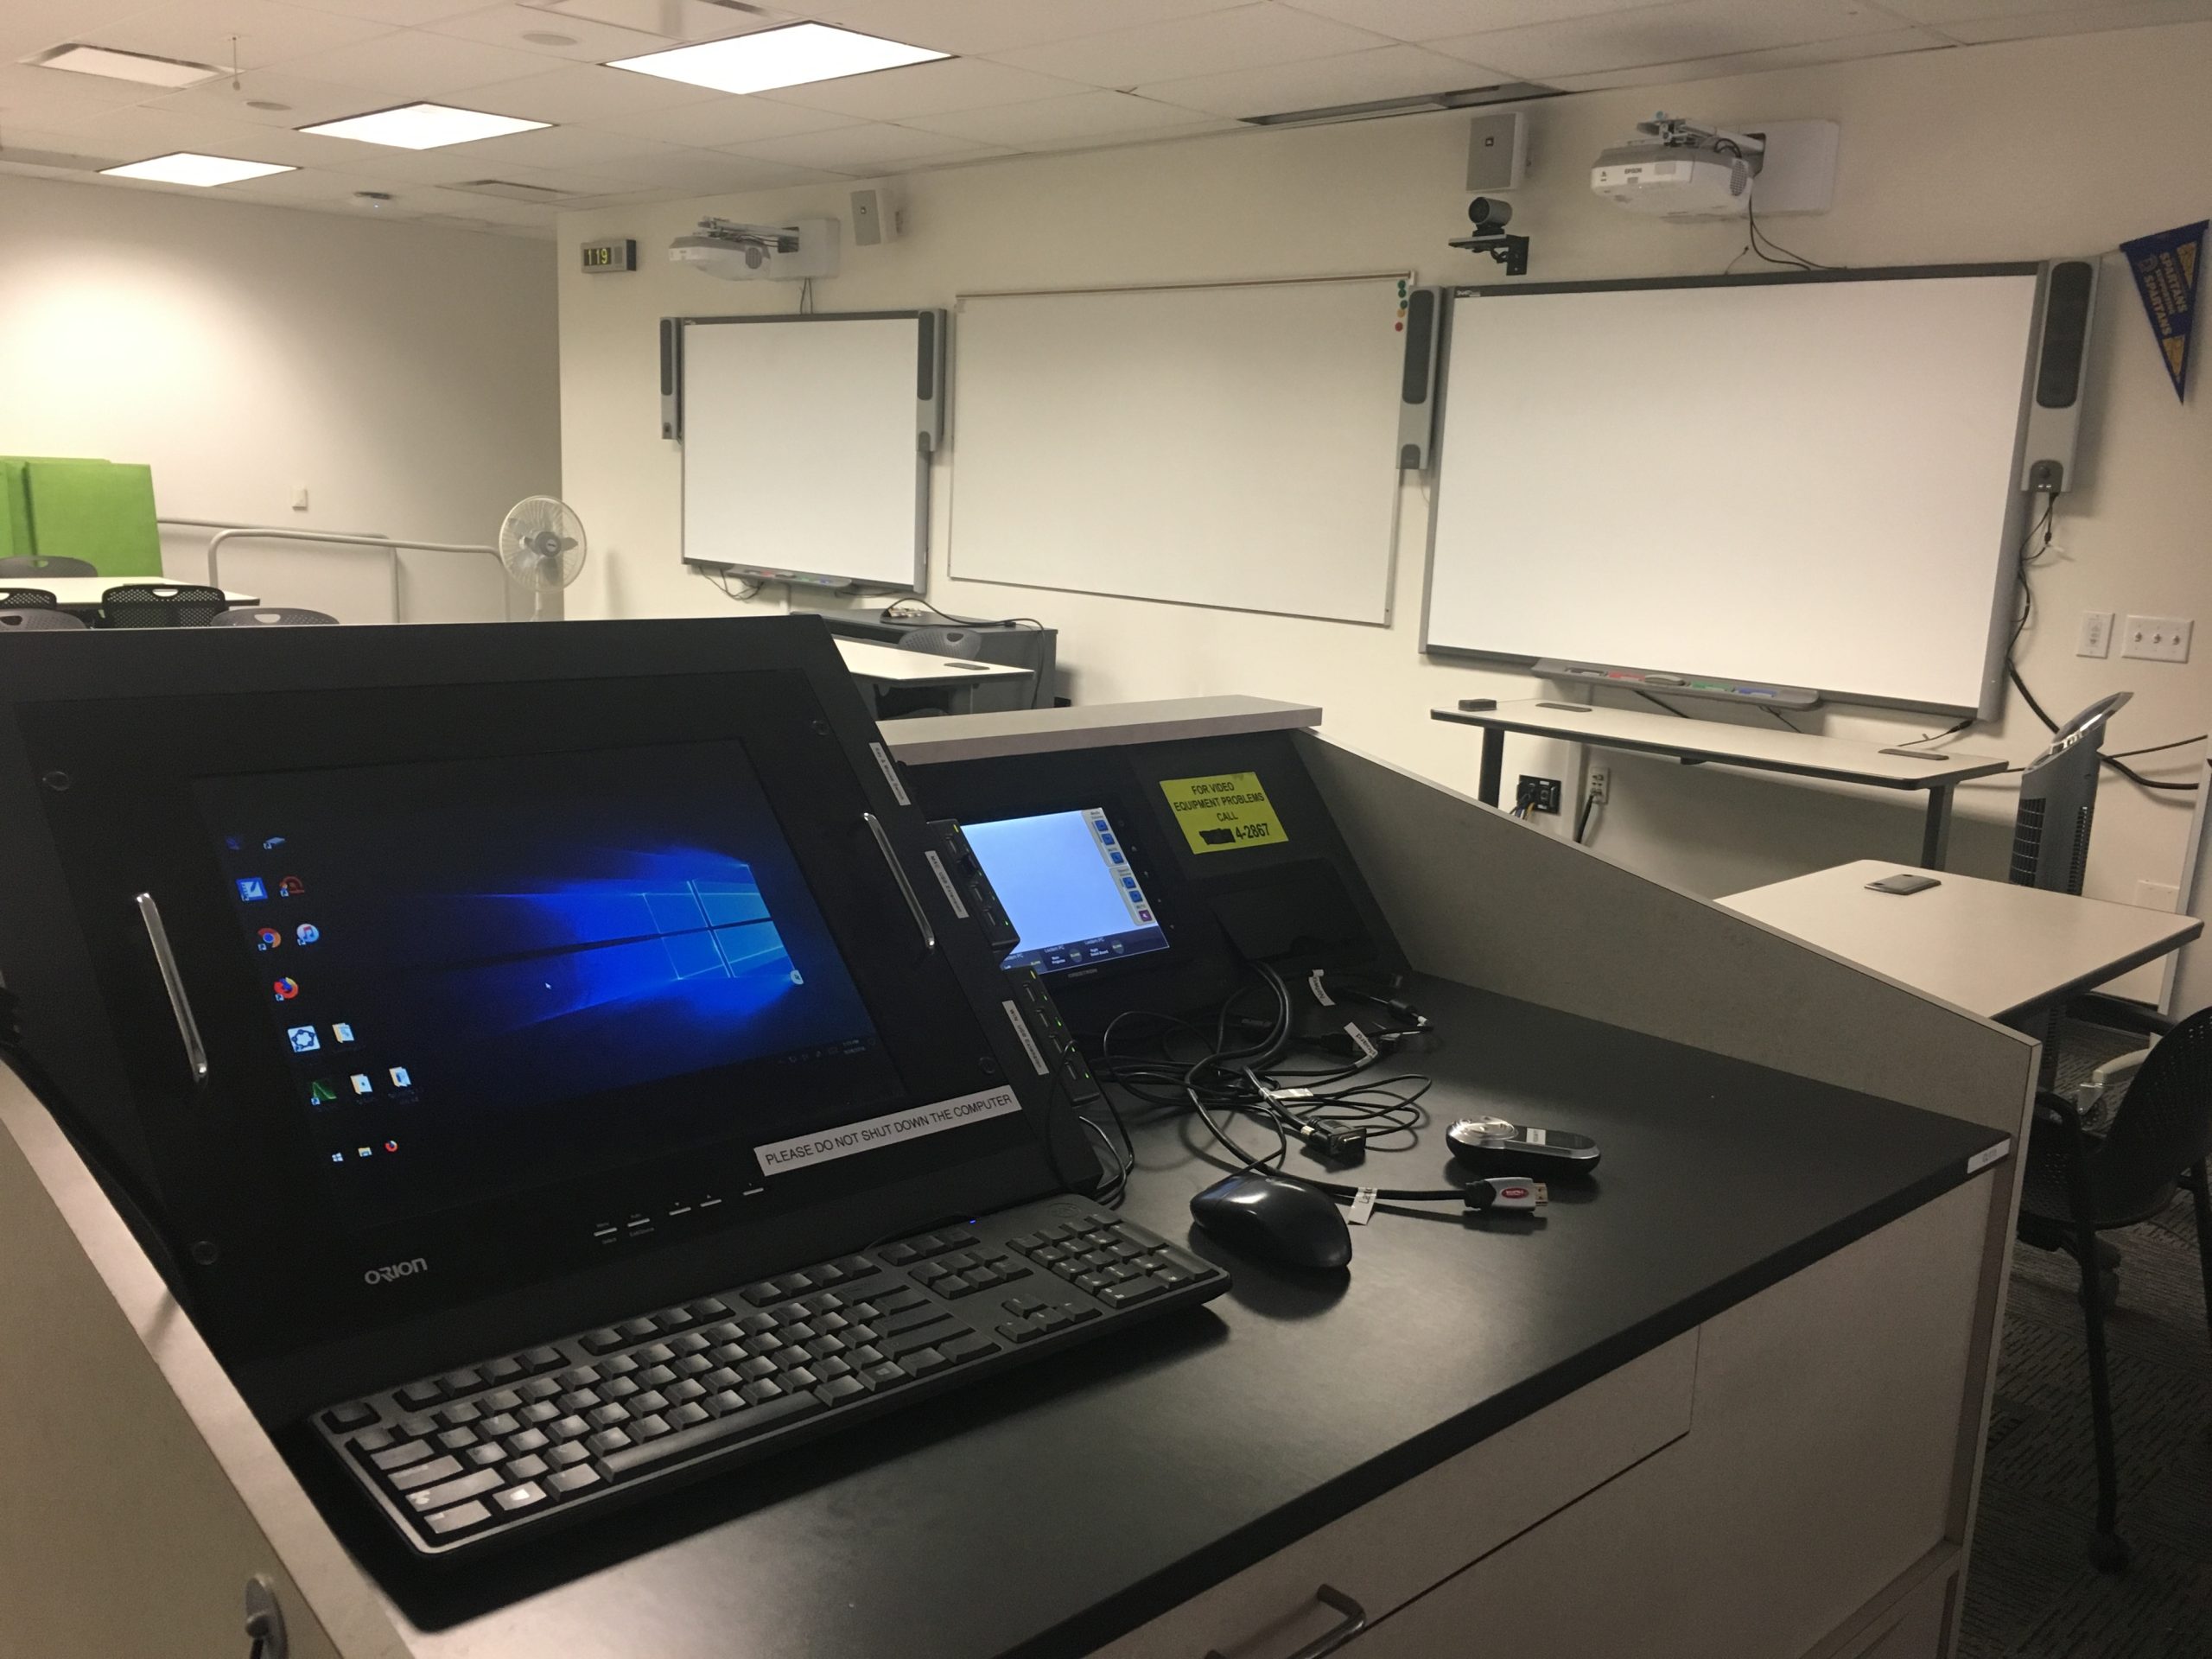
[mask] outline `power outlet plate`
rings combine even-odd
[[[2123,658],[2184,664],[2189,658],[2194,623],[2190,619],[2131,615],[2126,618],[2121,637]]]
[[[1529,805],[1533,811],[1556,814],[1560,810],[1561,786],[1560,780],[1522,774],[1517,781],[1516,805]]]
[[[1603,805],[1608,801],[1610,791],[1610,771],[1604,767],[1592,767],[1588,775],[1588,798],[1592,805]]]
[[[2089,612],[2083,613],[2078,632],[2076,654],[2082,658],[2107,658],[2110,652],[2114,613]]]

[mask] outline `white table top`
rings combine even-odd
[[[1985,1018],[2005,1019],[2056,1003],[2172,950],[2199,935],[2204,925],[2196,918],[1946,873],[1936,887],[1901,897],[1867,891],[1866,883],[1896,874],[1925,874],[1906,865],[1864,859],[1726,897],[1719,905]]]
[[[848,669],[856,675],[880,682],[929,684],[1031,677],[1031,669],[987,662],[937,657],[880,643],[839,638],[835,641]]]
[[[1886,754],[1879,745],[1791,731],[1777,725],[1749,725],[1581,704],[1548,698],[1502,702],[1492,710],[1465,711],[1452,706],[1433,709],[1431,717],[1445,721],[1755,768],[1909,790],[1923,789],[2002,772],[2007,763],[2000,758],[1936,750],[1916,755]]]
[[[202,585],[165,577],[136,576],[26,576],[12,578],[0,577],[0,588],[37,590],[52,594],[60,608],[98,608],[104,593],[114,588],[128,586],[163,586]],[[262,602],[257,595],[225,589],[225,599],[232,606],[254,606]]]

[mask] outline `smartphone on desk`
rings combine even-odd
[[[1942,885],[1937,878],[1923,874],[1898,873],[1866,884],[1869,891],[1902,896],[1921,892]]]

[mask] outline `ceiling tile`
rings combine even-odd
[[[545,58],[495,46],[407,29],[392,31],[346,48],[288,60],[283,67],[290,73],[359,88],[373,96],[397,102],[432,99],[461,89],[545,73]]]
[[[229,76],[149,100],[145,107],[194,114],[212,114],[256,124],[290,130],[362,112],[363,94],[359,89],[311,80],[273,70],[248,70],[234,84]],[[257,103],[277,107],[257,109]]]
[[[504,80],[486,87],[467,89],[468,106],[491,112],[550,122],[608,122],[629,115],[702,102],[719,96],[711,90],[597,65],[569,64],[518,79]]]
[[[117,23],[147,10],[147,0],[5,0],[0,6],[0,59],[10,63],[49,48],[84,38],[84,32]]]
[[[1164,103],[1228,117],[1244,118],[1422,95],[1494,85],[1508,78],[1460,60],[1399,44],[1356,54],[1141,86],[1139,94]]]
[[[291,166],[311,165],[327,157],[337,142],[215,116],[137,106],[108,110],[66,129],[104,153],[124,154],[142,159],[184,150]]]
[[[486,0],[285,0],[286,3],[395,26],[417,26],[481,8]]]
[[[982,144],[938,131],[871,122],[820,132],[747,143],[734,152],[757,159],[848,174],[864,174],[885,170],[896,165],[952,159],[983,149]]]
[[[684,153],[673,146],[623,134],[581,126],[556,126],[482,140],[471,146],[473,154],[487,159],[487,164],[592,170],[622,163],[626,175],[635,175],[638,166]]]
[[[2011,14],[1936,20],[1932,26],[1955,41],[1975,43],[2200,21],[2212,16],[2212,4],[2204,0],[2127,0],[2124,3],[2015,11]]]
[[[1146,23],[1192,17],[1248,4],[1251,0],[821,0],[809,9],[810,16],[882,36],[960,54],[988,54]]]
[[[1110,89],[1352,52],[1388,44],[1384,38],[1269,1],[1236,10],[995,54],[1001,62]]]
[[[1057,148],[1089,140],[1108,143],[1122,137],[1220,129],[1230,124],[1217,118],[1199,117],[1192,111],[1121,92],[1097,91],[982,111],[915,118],[911,124],[985,143],[1022,149]]]
[[[1557,77],[1706,59],[1894,29],[1897,19],[1862,0],[1764,0],[1754,6],[1734,0],[1679,0],[1627,12],[1577,18],[1433,41],[1430,48],[1495,67],[1522,79],[1552,83]]]
[[[737,145],[753,140],[784,137],[855,124],[854,118],[751,96],[713,96],[672,108],[608,118],[594,124],[611,131],[671,143],[701,148]]]
[[[387,25],[264,0],[194,0],[162,7],[78,35],[90,43],[228,68],[235,66],[251,68],[356,44],[391,32]]]
[[[503,4],[423,25],[424,32],[499,46],[536,54],[594,63],[665,49],[671,42],[665,37],[518,4]],[[752,26],[763,26],[760,20],[736,14]],[[547,37],[535,41],[524,38],[531,34]]]
[[[665,199],[728,194],[843,180],[850,175],[817,168],[726,153],[715,155],[715,166],[687,169],[687,173],[659,194]],[[644,254],[640,257],[658,258],[662,253]]]
[[[31,124],[61,116],[82,117],[103,110],[147,102],[162,93],[162,88],[15,63],[0,63],[0,122]]]
[[[1947,48],[1953,44],[1934,31],[1910,29],[1679,62],[1554,78],[1547,83],[1563,92],[1575,92],[1702,79]]]
[[[1407,41],[1421,42],[1478,32],[1557,21],[1585,15],[1625,10],[1652,3],[1652,0],[1282,0],[1285,4]]]
[[[857,119],[898,121],[912,117],[1039,99],[1078,90],[1069,81],[976,58],[950,59],[797,86],[766,94],[771,100],[844,114]]]
[[[2102,20],[2110,15],[2176,9],[2179,0],[1879,0],[1885,9],[1911,22],[1942,26],[1956,22],[1974,22],[2012,18],[2045,19],[2053,26],[2087,31],[2105,26]]]
[[[777,8],[749,0],[741,4],[726,3],[724,0],[519,0],[524,8],[554,20],[547,26],[558,29],[566,22],[594,23],[637,34],[646,34],[671,43],[698,43],[801,20],[807,16],[803,0],[797,0],[798,10]]]

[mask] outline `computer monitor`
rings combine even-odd
[[[2111,717],[2132,698],[2132,692],[2120,691],[2092,703],[2059,727],[2047,749],[2029,764],[2023,776],[2009,873],[2012,883],[2077,894],[2082,891],[2100,772],[2101,741]]]
[[[1104,810],[1096,806],[963,825],[964,834],[1020,938],[1005,963],[1009,968],[1030,966],[1046,976],[1166,950],[1169,942],[1120,833]]]

